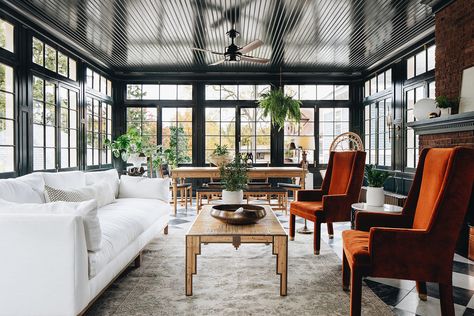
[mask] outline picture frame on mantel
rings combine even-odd
[[[462,79],[460,98],[459,109],[459,113],[462,113],[474,111],[474,65],[463,70]]]

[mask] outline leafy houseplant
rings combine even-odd
[[[366,165],[365,170],[365,175],[368,185],[366,197],[366,201],[368,205],[375,206],[383,206],[384,202],[384,197],[383,184],[390,176],[388,172],[376,169],[375,165]]]
[[[268,92],[261,94],[262,98],[258,102],[259,106],[264,110],[264,116],[270,115],[272,122],[273,126],[278,127],[279,131],[284,127],[285,121],[289,120],[296,123],[300,122],[301,118],[300,106],[302,104],[300,100],[293,99],[291,96],[286,95],[281,87],[277,89],[273,89]]]
[[[437,96],[435,100],[438,108],[441,109],[441,115],[450,115],[451,110],[457,108],[459,104],[459,98],[449,98],[446,96]]]
[[[139,132],[134,128],[130,128],[126,133],[120,136],[116,140],[112,141],[108,139],[105,140],[104,144],[111,149],[113,154],[116,158],[120,158],[124,161],[127,161],[131,155],[138,155],[143,153],[144,147],[143,141],[141,136]]]
[[[243,200],[243,190],[246,186],[248,181],[247,169],[247,165],[242,161],[240,154],[237,154],[233,160],[229,163],[220,166],[220,173],[221,181],[223,184],[224,189],[222,192],[222,198],[225,204],[241,204]]]
[[[227,145],[221,145],[215,144],[215,148],[211,155],[209,157],[209,161],[213,164],[217,166],[221,166],[228,163],[232,160],[230,156],[230,153],[228,149]]]

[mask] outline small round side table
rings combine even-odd
[[[403,208],[399,206],[387,204],[385,204],[382,206],[373,206],[369,205],[366,203],[355,203],[351,205],[351,228],[354,229],[355,227],[355,216],[356,212],[363,211],[367,212],[390,213],[401,213]]]

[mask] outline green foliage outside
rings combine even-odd
[[[369,187],[376,187],[378,188],[383,187],[384,182],[390,177],[389,173],[387,171],[377,170],[375,165],[366,165],[365,168],[365,175]]]
[[[230,191],[236,191],[243,190],[246,186],[248,182],[247,168],[247,164],[243,162],[240,154],[236,154],[233,161],[220,167],[220,175],[221,181],[225,190]]]

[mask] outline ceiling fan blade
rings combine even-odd
[[[247,53],[263,45],[264,43],[263,41],[259,40],[255,40],[251,42],[244,46],[240,49],[237,51],[243,54]]]
[[[216,62],[209,64],[209,66],[213,66],[218,65],[225,62],[225,59],[221,59],[223,60],[220,60]]]
[[[253,62],[258,63],[265,64],[271,61],[268,59],[256,57],[248,56],[243,55],[242,57],[241,55],[241,60],[244,61]]]
[[[191,48],[192,50],[205,52],[214,54],[219,55],[224,55],[224,53],[221,53],[209,50],[198,48]]]

